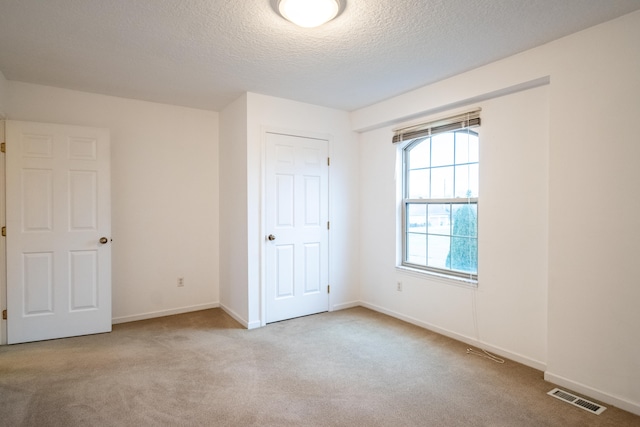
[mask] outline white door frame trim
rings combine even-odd
[[[0,311],[7,309],[7,288],[6,277],[7,273],[6,256],[6,238],[2,238],[0,245]],[[5,203],[6,197],[6,175],[5,156],[3,152],[0,159],[0,226],[6,226],[6,207]],[[7,320],[3,320],[0,316],[0,345],[7,345]],[[0,112],[0,142],[6,142],[6,118],[4,113]]]
[[[266,191],[266,153],[267,135],[268,133],[294,136],[299,137],[324,140],[328,141],[328,154],[331,159],[332,154],[333,138],[330,134],[313,132],[266,126],[262,126],[260,133],[261,137],[260,154],[261,169],[260,176],[260,210],[259,215],[260,219],[259,234],[260,268],[259,266],[260,281],[259,285],[260,293],[259,297],[260,305],[260,326],[266,326],[266,274],[265,270],[266,262],[265,246],[266,226],[265,222],[266,218],[266,201],[265,197]],[[332,241],[330,231],[328,234],[328,276],[329,286],[332,282],[331,267]],[[328,221],[331,222],[331,167],[329,167],[328,174],[328,193],[327,197]],[[328,311],[332,311],[332,296],[329,292],[328,299]]]

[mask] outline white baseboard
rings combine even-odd
[[[619,408],[634,414],[640,415],[640,404],[631,402],[614,396],[609,394],[585,385],[547,371],[543,374],[545,380],[559,386],[567,388],[586,397],[594,399]]]
[[[471,337],[457,333],[405,315],[384,308],[376,305],[365,302],[360,302],[360,305],[367,308],[432,331],[464,343],[484,349],[499,356],[509,359],[530,367],[541,371],[545,371],[546,367],[545,363],[527,357],[477,340]]]
[[[252,329],[259,328],[263,326],[260,320],[257,321],[249,322],[246,327],[248,328],[246,329]]]
[[[361,301],[354,301],[333,305],[332,310],[336,311],[361,306],[390,316],[465,343],[485,349],[502,357],[507,358],[544,372],[544,379],[549,382],[569,389],[585,396],[619,408],[640,416],[640,405],[609,394],[555,374],[546,370],[546,364],[516,353],[478,341],[473,338],[431,324],[373,304]],[[220,303],[210,303],[140,314],[113,318],[111,324],[117,324],[166,316],[214,308],[220,308],[247,329],[254,329],[262,326],[260,321],[249,322],[234,311]]]
[[[206,304],[202,304],[165,310],[163,310],[135,315],[124,316],[112,318],[112,324],[124,323],[172,315],[204,310],[213,308],[217,308],[221,305],[218,303],[208,303]]]
[[[257,326],[254,325],[255,322],[250,323],[245,319],[233,310],[223,304],[220,304],[220,308],[226,313],[239,323],[245,328],[248,329],[252,329],[260,326],[259,321]]]
[[[335,311],[347,309],[356,307],[361,306],[361,302],[359,301],[355,301],[351,302],[338,304],[333,305],[331,311]]]

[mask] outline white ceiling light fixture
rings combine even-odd
[[[301,27],[307,28],[311,28],[319,26],[335,18],[341,10],[341,0],[278,0],[278,10],[284,18]]]

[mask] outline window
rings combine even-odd
[[[457,126],[457,130],[448,130],[443,126],[436,132],[437,128],[429,127],[426,135],[411,139],[403,149],[403,220],[402,231],[403,235],[402,264],[405,266],[447,275],[477,280],[478,250],[479,139],[478,134],[470,129],[467,120]]]

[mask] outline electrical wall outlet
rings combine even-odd
[[[397,290],[398,292],[402,292],[403,288],[402,283],[403,282],[399,281],[397,283]]]
[[[184,278],[182,277],[178,277],[177,282],[177,286],[179,287],[183,287],[184,285]]]

